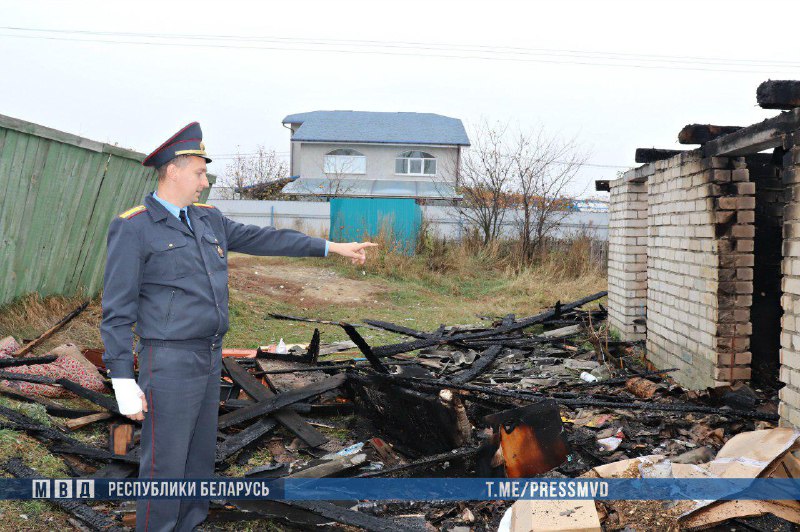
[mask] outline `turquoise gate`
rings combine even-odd
[[[384,232],[399,250],[413,254],[422,221],[422,210],[413,198],[333,198],[330,202],[330,229],[331,238],[336,241],[358,241],[374,237]]]

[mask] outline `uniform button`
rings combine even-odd
[[[209,271],[207,272],[209,276],[210,276],[213,274]]]
[[[168,247],[172,248],[174,245],[173,243],[169,243]]]

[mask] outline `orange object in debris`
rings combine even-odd
[[[88,348],[90,349],[85,349],[81,352],[85,357],[97,367],[100,368],[105,369],[105,366],[103,362],[102,357],[104,350],[100,349],[96,349]]]
[[[564,463],[569,453],[569,450],[558,406],[552,401],[548,400],[525,407],[510,410],[489,416],[485,418],[491,425],[499,426],[500,444],[505,464],[506,477],[511,478],[527,478],[537,476],[553,469]]]
[[[228,357],[241,358],[255,358],[257,350],[255,349],[222,349],[222,357],[224,358]]]

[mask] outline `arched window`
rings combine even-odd
[[[436,161],[435,157],[428,153],[420,151],[407,151],[400,154],[396,159],[396,174],[433,176],[436,176]]]
[[[324,156],[323,167],[323,172],[327,174],[365,174],[366,168],[366,157],[361,153],[352,149],[336,149],[329,152]]]

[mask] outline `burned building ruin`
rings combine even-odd
[[[672,376],[684,387],[698,389],[748,382],[756,386],[779,389],[781,424],[800,427],[800,81],[766,81],[757,88],[757,102],[762,108],[782,110],[779,115],[746,127],[689,124],[679,133],[679,143],[700,145],[690,150],[639,149],[635,161],[642,164],[612,181],[597,181],[597,189],[610,191],[608,283],[609,322],[624,340],[645,340],[648,361],[658,368],[679,368]]]

